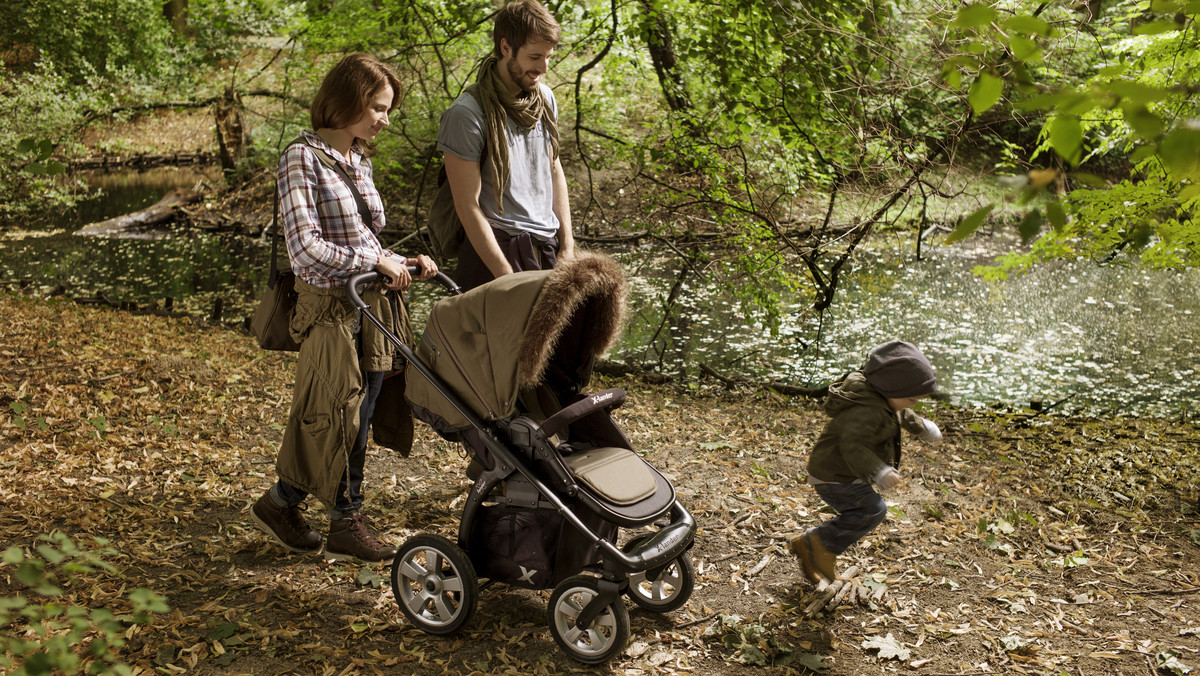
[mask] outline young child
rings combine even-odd
[[[862,369],[847,374],[830,385],[824,409],[831,418],[815,444],[808,465],[809,481],[823,500],[839,514],[834,518],[791,539],[791,550],[796,555],[807,578],[816,584],[821,576],[832,582],[836,577],[836,557],[883,522],[887,512],[886,504],[871,483],[885,491],[906,485],[899,472],[901,427],[928,443],[939,443],[942,437],[938,426],[909,410],[923,397],[932,394],[936,387],[936,377],[930,362],[916,346],[902,341],[891,341],[872,348]]]

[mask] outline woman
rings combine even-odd
[[[290,331],[301,344],[291,410],[277,459],[278,480],[251,508],[252,519],[277,542],[294,552],[318,552],[323,539],[304,519],[300,507],[310,493],[331,507],[329,529],[324,545],[326,558],[384,562],[392,560],[397,550],[381,542],[368,527],[362,512],[362,488],[368,430],[385,377],[395,370],[396,351],[369,322],[359,321],[345,294],[345,284],[352,274],[373,270],[384,274],[386,288],[368,289],[362,295],[382,322],[401,336],[408,330],[403,306],[395,297],[411,283],[406,264],[419,266],[421,280],[435,275],[438,267],[426,256],[407,259],[383,248],[375,235],[384,227],[383,205],[373,183],[369,144],[388,123],[388,114],[396,106],[401,86],[389,67],[367,54],[352,54],[342,59],[326,76],[311,106],[312,132],[306,131],[282,153],[277,176],[277,190],[284,234],[299,296]]]

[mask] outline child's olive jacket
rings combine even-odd
[[[901,426],[913,433],[922,432],[923,425],[919,417],[908,408],[898,414],[890,407],[886,399],[869,384],[861,371],[852,371],[831,384],[824,406],[825,412],[832,418],[815,443],[808,465],[808,475],[821,482],[850,483],[857,479],[871,483],[889,466],[899,468]]]

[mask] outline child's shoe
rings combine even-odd
[[[813,568],[812,553],[802,533],[792,538],[790,542],[790,548],[792,552],[798,559],[803,572],[806,578],[815,585],[821,580]]]
[[[816,533],[809,531],[801,536],[810,553],[812,566],[817,573],[831,582],[837,579],[836,562],[837,557],[826,549]]]

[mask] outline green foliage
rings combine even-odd
[[[126,69],[147,73],[158,72],[170,39],[170,30],[163,17],[161,0],[27,0],[0,4],[0,22],[7,27],[1,46],[32,53],[33,60],[53,63],[72,85],[79,85],[96,76],[107,77]]]
[[[66,594],[72,582],[86,576],[118,572],[100,557],[117,553],[103,539],[97,539],[98,552],[81,549],[63,533],[57,532],[39,536],[40,542],[31,553],[12,545],[3,552],[0,566],[15,569],[14,575],[36,598],[18,594],[0,599],[0,668],[13,675],[61,673],[131,674],[132,670],[118,659],[117,650],[125,644],[124,634],[127,626],[148,623],[152,614],[168,611],[163,598],[146,589],[134,589],[128,596],[128,608],[119,612],[109,608],[90,608],[74,604]]]
[[[775,631],[761,624],[748,622],[735,615],[721,615],[717,617],[716,622],[704,634],[718,637],[724,646],[733,653],[733,660],[741,663],[759,666],[786,666],[792,664],[796,658],[794,651],[777,640]],[[809,668],[824,668],[819,657],[805,655],[816,660]]]
[[[72,205],[84,188],[80,181],[61,175],[62,133],[80,122],[83,107],[96,102],[98,94],[70,87],[63,76],[47,64],[37,64],[31,72],[18,74],[0,81],[0,226],[52,207],[66,208]]]
[[[1156,267],[1179,268],[1200,264],[1200,222],[1197,218],[1200,195],[1200,90],[1186,84],[1200,80],[1200,2],[1120,2],[1109,15],[1096,22],[1092,30],[1103,49],[1086,80],[1046,92],[1034,86],[1032,61],[1040,61],[1044,52],[1017,45],[1010,34],[995,28],[1000,5],[976,4],[960,11],[956,27],[974,36],[965,52],[994,55],[997,43],[1005,47],[1006,80],[1016,91],[1018,109],[1047,115],[1034,159],[1056,157],[1066,168],[1079,167],[1089,160],[1114,155],[1130,158],[1135,172],[1111,185],[1079,168],[1065,176],[1079,186],[1063,198],[1029,210],[1017,228],[1025,241],[1041,237],[1030,252],[1006,257],[986,274],[997,279],[1050,257],[1086,256],[1106,262],[1127,255]],[[1068,38],[1035,15],[1016,13],[1005,22],[1006,27],[1019,26],[1036,39],[1054,38],[1061,46]],[[1053,186],[1060,169],[1033,170],[1017,198],[1026,205],[1042,190]],[[967,237],[979,223],[965,219],[950,239]],[[995,68],[996,56],[990,62],[981,58],[975,66]],[[955,64],[971,63],[960,56]]]

